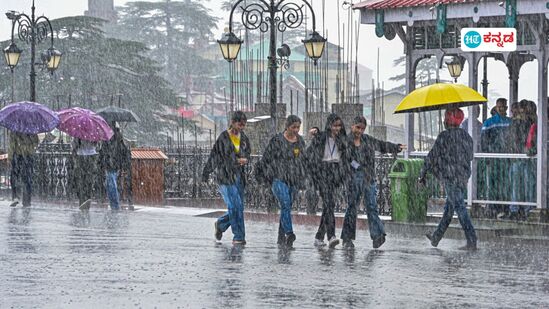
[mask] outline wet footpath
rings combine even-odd
[[[373,250],[366,230],[359,230],[354,249],[318,249],[313,246],[315,226],[298,224],[294,227],[297,238],[293,250],[279,249],[276,244],[277,224],[252,220],[246,222],[246,248],[231,246],[231,232],[226,232],[221,243],[213,241],[213,219],[206,214],[212,210],[185,208],[156,208],[136,207],[135,211],[112,212],[104,209],[92,209],[88,212],[52,205],[34,205],[30,208],[10,208],[7,202],[0,202],[0,308],[319,308],[437,308],[446,307],[469,308],[549,308],[549,247],[530,243],[486,241],[480,242],[478,251],[468,252],[457,249],[464,243],[459,239],[444,239],[437,248],[432,248],[426,239],[416,234],[402,233],[388,234],[386,243],[379,249]]]

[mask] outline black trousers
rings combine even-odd
[[[18,198],[21,194],[22,198],[22,206],[30,206],[31,202],[32,190],[33,162],[33,155],[22,155],[14,154],[11,160],[10,183],[12,191],[12,199]]]
[[[342,185],[343,181],[343,177],[340,164],[338,163],[332,163],[322,162],[320,168],[319,179],[317,179],[318,186],[323,208],[319,227],[315,237],[316,239],[323,240],[326,235],[328,240],[335,236],[335,218],[334,211],[336,203],[334,191]]]
[[[93,198],[93,193],[95,189],[95,181],[98,174],[97,167],[97,155],[85,156],[81,155],[77,155],[75,159],[75,172],[76,192],[79,200],[79,204],[83,203],[87,200]]]

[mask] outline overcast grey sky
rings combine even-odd
[[[364,65],[374,70],[374,79],[377,65],[377,50],[380,49],[380,80],[385,80],[386,89],[397,85],[387,81],[390,77],[400,73],[402,69],[393,68],[392,61],[403,54],[402,44],[397,38],[392,41],[376,38],[373,27],[363,25],[360,30],[359,63]],[[82,15],[87,8],[88,0],[35,0],[37,15],[43,14],[52,19],[65,16]],[[0,0],[0,40],[5,40],[10,37],[11,25],[3,13],[9,10],[29,13],[32,0]],[[536,62],[524,65],[521,75],[519,98],[537,99],[536,88]],[[490,87],[505,97],[508,92],[508,76],[504,64],[490,62],[489,71]],[[325,14],[326,18],[325,23],[330,41],[337,43],[337,2],[333,0],[326,0]],[[203,1],[204,5],[211,9],[213,13],[223,19],[217,32],[221,35],[229,14],[221,11],[220,7],[222,0]],[[313,4],[317,17],[317,27],[322,27],[323,23],[322,15],[322,0],[310,0]],[[467,84],[467,67],[458,82]],[[130,1],[120,0],[115,0],[115,5],[120,6]],[[442,78],[450,79],[448,74],[445,70],[440,72]],[[346,11],[341,10],[342,14]]]

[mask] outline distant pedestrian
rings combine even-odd
[[[303,139],[299,134],[301,123],[301,119],[297,116],[291,115],[287,117],[284,132],[275,135],[270,141],[257,168],[262,170],[263,175],[271,184],[272,191],[280,207],[280,216],[278,238],[277,244],[287,247],[292,247],[296,237],[293,231],[291,213],[294,196],[305,184],[305,143]]]
[[[337,114],[330,114],[327,119],[325,130],[315,135],[310,145],[307,149],[308,169],[316,186],[319,190],[323,205],[323,209],[320,224],[315,237],[315,246],[320,247],[325,246],[324,238],[327,234],[328,243],[328,247],[333,248],[338,245],[340,241],[335,235],[335,218],[334,211],[336,205],[334,192],[343,185],[349,171],[349,165],[346,159],[347,155],[347,146],[346,135],[343,122]]]
[[[116,210],[120,209],[120,195],[118,190],[117,181],[119,174],[126,165],[129,149],[124,143],[123,137],[119,127],[113,126],[114,135],[110,140],[102,143],[99,152],[99,160],[101,169],[105,174],[105,183],[111,209]]]
[[[469,134],[464,130],[458,127],[464,117],[463,112],[459,109],[450,109],[445,112],[445,117],[444,122],[446,130],[439,134],[432,148],[426,158],[418,180],[420,184],[425,185],[427,173],[432,173],[437,179],[443,183],[447,198],[443,216],[436,230],[432,233],[425,234],[435,248],[446,232],[455,211],[457,213],[460,223],[465,233],[467,244],[461,249],[475,250],[477,246],[477,237],[466,207],[464,203],[464,196],[466,188],[466,184],[471,174],[471,169],[470,165],[473,158],[473,141]]]
[[[507,139],[507,153],[526,154],[526,146],[528,135],[532,123],[526,112],[529,108],[529,104],[527,100],[522,100],[516,105],[511,124],[509,127]],[[530,179],[528,175],[530,159],[511,159],[509,171],[511,186],[511,202],[526,202],[530,200],[528,193],[531,192],[530,187],[535,187],[535,183],[529,183]],[[526,209],[516,204],[510,204],[508,219],[518,220],[526,218]]]
[[[11,207],[15,207],[19,202],[19,196],[22,195],[22,203],[23,207],[27,207],[31,206],[32,186],[34,155],[39,142],[37,134],[27,134],[16,132],[10,132],[9,139],[8,159],[10,159],[11,168],[10,175],[10,183],[12,191],[12,200]],[[23,185],[21,190],[20,184]]]
[[[235,111],[231,119],[231,123],[229,129],[221,133],[212,149],[202,174],[202,181],[207,182],[210,174],[215,171],[217,181],[219,185],[219,190],[228,208],[227,213],[217,219],[215,223],[215,236],[216,240],[220,241],[223,233],[230,227],[233,233],[233,244],[246,245],[245,235],[244,212],[244,193],[246,181],[246,177],[244,168],[249,162],[251,154],[251,146],[248,138],[243,131],[246,125],[247,119],[245,114],[241,111]]]
[[[97,174],[98,158],[98,154],[96,149],[97,143],[74,138],[72,142],[72,147],[74,162],[74,177],[76,186],[76,190],[79,201],[79,208],[82,210],[88,210],[91,205],[95,185],[95,181]]]
[[[368,224],[371,240],[372,238],[374,248],[379,248],[385,241],[385,233],[383,224],[380,219],[378,213],[376,199],[376,194],[377,188],[375,176],[375,151],[383,153],[398,153],[407,147],[400,144],[395,144],[379,140],[364,133],[367,125],[366,119],[362,116],[358,116],[354,118],[351,128],[351,133],[348,137],[348,160],[350,163],[350,176],[348,180],[348,204],[341,234],[341,239],[345,248],[350,248],[354,247],[353,241],[356,235],[356,226],[357,210],[363,197],[368,220]]]
[[[507,150],[507,140],[509,127],[512,121],[507,115],[508,104],[506,98],[500,98],[496,100],[495,115],[484,121],[481,131],[481,151],[484,153],[505,153]],[[488,200],[495,201],[505,201],[510,199],[509,189],[510,187],[509,174],[510,160],[503,158],[489,158],[482,160],[486,167],[486,190]],[[499,216],[504,215],[506,207],[501,205],[495,205],[489,204],[487,207],[491,217],[496,218]]]

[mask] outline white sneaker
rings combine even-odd
[[[330,249],[332,249],[339,244],[340,240],[338,239],[334,236],[329,240],[328,245]]]
[[[326,245],[324,241],[319,239],[315,239],[314,244],[315,247],[322,247]]]
[[[11,202],[10,207],[15,207],[19,204],[19,200],[17,199],[18,198],[14,199],[12,203]]]

